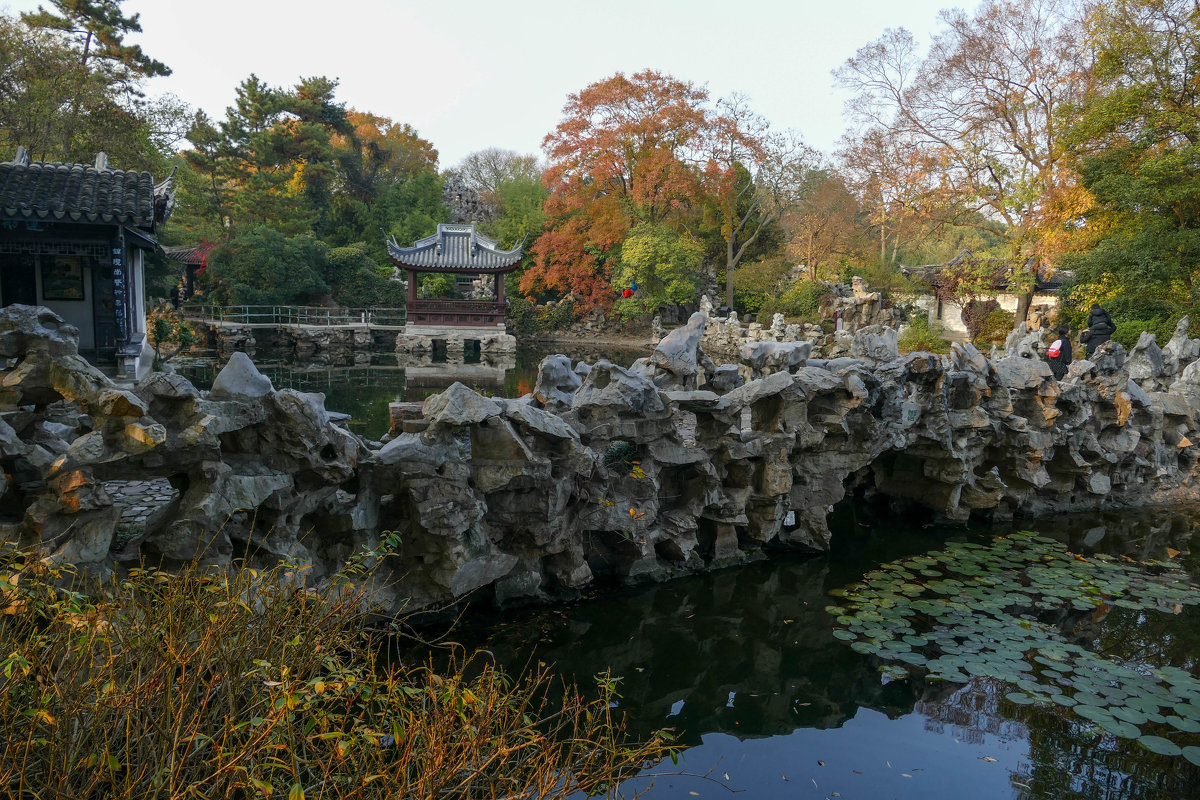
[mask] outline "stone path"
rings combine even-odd
[[[105,490],[113,499],[114,505],[121,509],[121,517],[117,527],[115,547],[120,548],[133,539],[145,532],[149,519],[157,512],[163,509],[180,494],[172,488],[168,480],[163,478],[146,481],[108,481],[103,484]]]

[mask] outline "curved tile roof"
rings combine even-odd
[[[437,233],[419,240],[409,247],[401,247],[393,240],[388,241],[388,249],[392,262],[398,266],[424,271],[481,273],[509,271],[518,265],[522,256],[522,244],[509,251],[498,250],[496,242],[477,233],[474,224],[438,224]]]
[[[108,167],[106,157],[100,153],[94,165],[30,161],[22,147],[12,161],[0,162],[0,216],[67,222],[124,224],[152,231],[157,223],[164,222],[169,215],[174,201],[173,177],[156,184],[149,172],[116,170]]]

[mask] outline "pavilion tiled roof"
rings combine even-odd
[[[0,215],[10,218],[64,222],[121,224],[151,231],[169,216],[174,200],[173,176],[156,184],[149,172],[119,170],[108,167],[106,154],[99,154],[94,165],[31,161],[24,148],[18,147],[14,160],[0,163]]]
[[[417,241],[410,247],[401,247],[393,240],[388,241],[388,251],[392,261],[398,266],[422,271],[475,273],[506,272],[518,265],[522,256],[522,244],[509,251],[499,250],[495,241],[477,233],[474,224],[439,224],[436,233]]]
[[[191,265],[204,265],[210,248],[198,245],[181,245],[179,246],[166,246],[162,248],[162,252],[169,259],[181,263]]]

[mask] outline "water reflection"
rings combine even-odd
[[[855,580],[880,563],[942,547],[948,534],[935,530],[843,530],[830,556],[808,559],[790,557],[591,600],[566,609],[479,615],[459,635],[464,644],[484,644],[505,664],[520,665],[539,658],[582,683],[606,667],[623,678],[623,703],[635,734],[669,725],[686,748],[680,766],[660,765],[627,788],[644,789],[655,774],[650,799],[724,796],[733,788],[744,798],[804,797],[1025,798],[1188,798],[1200,796],[1200,770],[1180,757],[1156,756],[1130,740],[1119,739],[1058,707],[1017,706],[1004,697],[1014,686],[981,677],[966,686],[881,680],[876,662],[833,638],[827,591]],[[1062,539],[1073,550],[1158,559],[1177,549],[1195,575],[1195,561],[1185,553],[1200,518],[1200,509],[1170,509],[1061,517],[1028,526]],[[1069,620],[1071,638],[1109,656],[1146,665],[1194,666],[1200,651],[1200,614],[1193,608],[1174,614],[1136,612],[1118,607],[1099,619],[1080,614]],[[951,538],[985,538],[998,532],[953,533]]]
[[[346,356],[341,362],[315,359],[298,361],[290,354],[259,347],[252,357],[260,371],[269,377],[276,388],[287,388],[326,394],[326,409],[351,415],[349,429],[371,439],[379,439],[390,427],[387,404],[394,401],[420,401],[458,381],[485,394],[506,397],[518,397],[532,391],[541,359],[547,354],[562,352],[574,358],[592,362],[603,357],[625,365],[645,354],[641,351],[624,349],[545,345],[519,348],[515,354],[493,355],[468,354],[464,360],[450,361],[441,353],[417,355],[386,352],[376,353],[357,352]],[[214,353],[177,361],[177,370],[199,388],[209,389],[221,365]]]

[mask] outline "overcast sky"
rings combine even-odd
[[[741,91],[775,127],[797,129],[810,144],[830,153],[844,131],[843,94],[834,87],[830,71],[889,27],[908,27],[923,44],[938,27],[938,10],[956,4],[951,0],[742,0],[594,0],[460,0],[453,2],[394,0],[342,0],[338,2],[232,0],[125,0],[124,11],[140,13],[144,33],[134,38],[149,55],[168,64],[175,74],[148,82],[149,94],[171,92],[218,119],[233,101],[235,86],[252,72],[272,85],[290,87],[302,76],[325,75],[339,79],[338,98],[349,106],[411,124],[440,151],[440,167],[451,167],[472,151],[491,146],[540,155],[541,140],[558,123],[567,95],[619,71],[629,74],[649,67],[707,87],[713,99]],[[0,0],[10,12],[35,9],[39,0]]]

